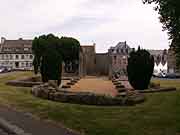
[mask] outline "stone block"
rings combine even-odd
[[[117,88],[118,92],[126,92],[128,90],[125,88],[118,88],[118,90]]]
[[[117,90],[119,88],[125,88],[125,86],[123,85],[116,85]]]
[[[71,88],[71,86],[69,85],[64,85],[61,87],[66,89],[67,88]]]

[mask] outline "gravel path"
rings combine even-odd
[[[78,83],[73,86],[72,86],[70,90],[72,90],[74,92],[90,92],[98,94],[116,96],[118,93],[116,89],[115,88],[115,87],[110,80],[107,79],[109,78],[104,77],[98,78],[100,77],[87,77],[82,79],[78,82]]]

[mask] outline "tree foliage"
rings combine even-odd
[[[172,42],[171,41],[171,45],[174,49],[176,53],[177,61],[177,66],[180,66],[180,0],[143,0],[143,2],[148,4],[155,3],[155,10],[158,11],[158,12],[160,16],[160,21],[163,25],[163,30],[167,30],[168,32],[169,38]]]
[[[153,56],[151,56],[149,52],[145,50],[141,50],[140,48],[140,46],[137,51],[133,51],[130,53],[130,57],[128,59],[128,64],[127,69],[128,75],[128,79],[130,83],[134,89],[142,90],[147,89],[151,79],[153,73],[154,67],[154,60]]]
[[[53,35],[54,34],[51,34],[47,35],[43,35],[39,37],[34,38],[32,46],[33,54],[35,55],[33,63],[34,67],[34,71],[36,75],[40,70],[40,72],[42,77],[42,81],[44,82],[48,82],[48,80],[58,80],[58,84],[59,86],[61,82],[62,62],[65,61],[71,61],[78,60],[80,44],[76,39],[72,38],[67,38],[69,37],[63,38],[60,39],[60,38]]]
[[[60,39],[63,46],[62,47],[63,53],[62,51],[63,59],[63,60],[65,64],[65,69],[66,71],[68,67],[71,66],[72,66],[72,72],[75,72],[78,68],[78,62],[77,62],[79,59],[79,52],[81,48],[80,49],[80,45],[79,41],[73,38],[69,37],[61,37],[61,39]]]

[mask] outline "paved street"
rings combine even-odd
[[[9,129],[13,132],[17,133],[17,135],[78,135],[78,133],[75,133],[68,129],[67,129],[61,125],[57,125],[53,123],[49,122],[42,121],[34,118],[29,114],[23,112],[19,112],[13,109],[1,106],[0,107],[0,135],[16,135],[14,134],[8,134],[2,130],[1,126],[8,130],[9,132]]]
[[[6,132],[5,132],[0,126],[0,135],[10,135]]]

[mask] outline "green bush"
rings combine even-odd
[[[140,46],[137,51],[134,51],[130,53],[130,57],[128,59],[128,64],[127,69],[128,75],[128,79],[130,83],[134,89],[143,90],[148,88],[153,72],[154,68],[154,59],[152,55],[147,51],[143,49],[141,51]]]

